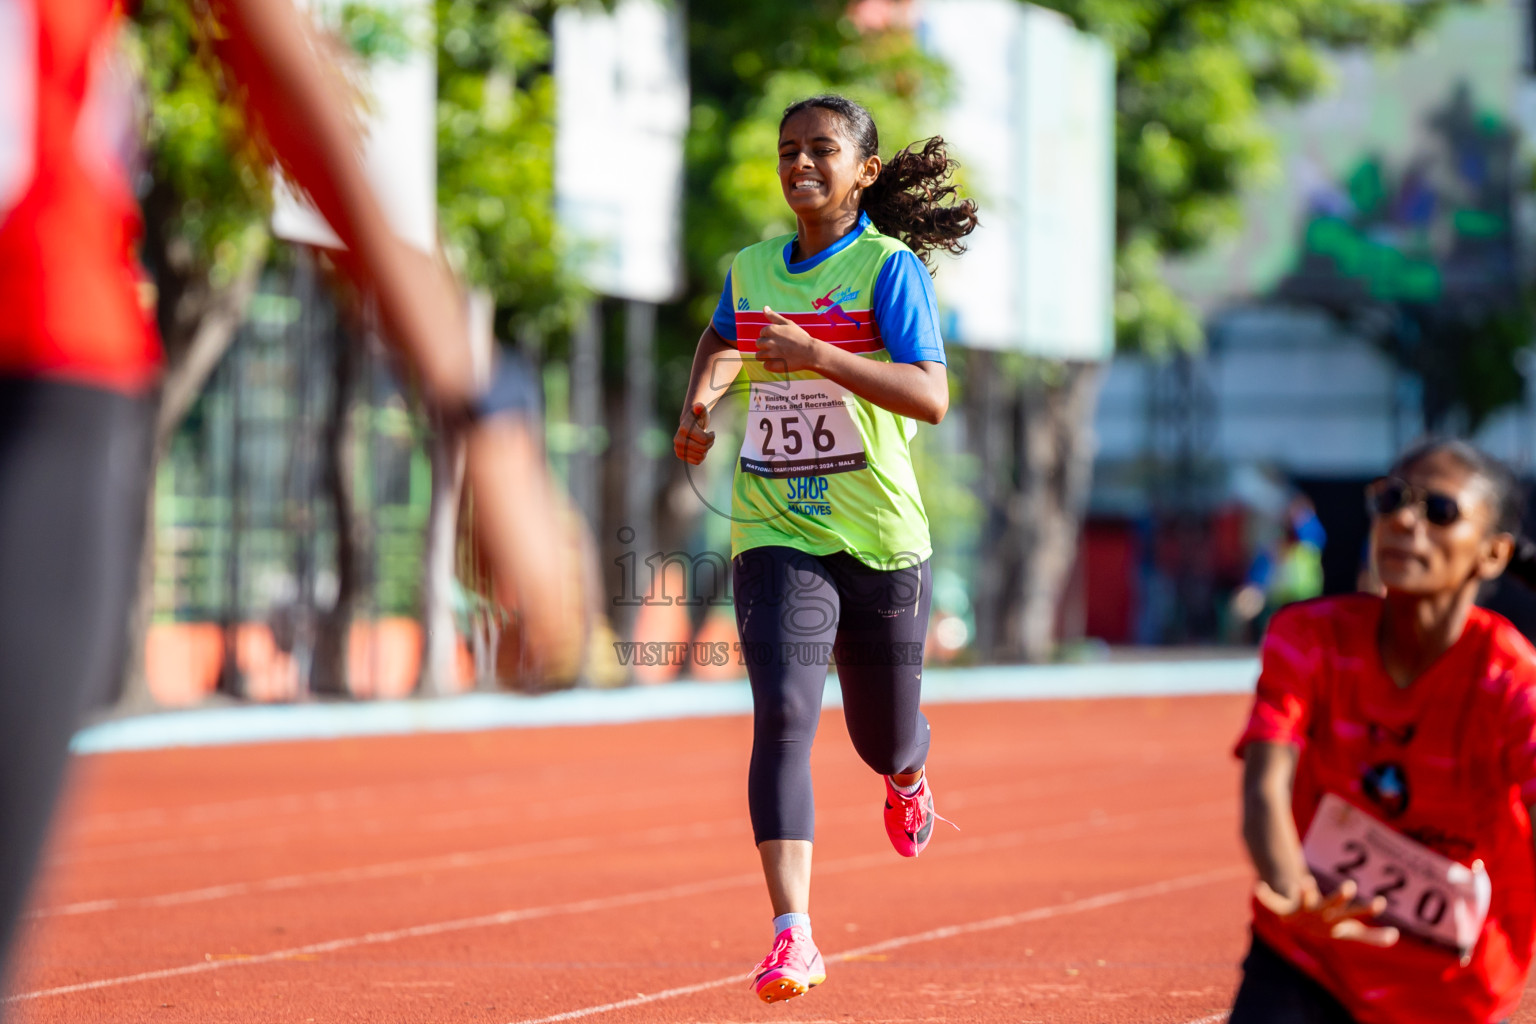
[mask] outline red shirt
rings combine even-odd
[[[1301,747],[1291,806],[1300,835],[1305,836],[1323,794],[1334,793],[1418,842],[1466,865],[1481,857],[1492,881],[1491,908],[1469,965],[1462,968],[1455,954],[1405,934],[1394,947],[1379,949],[1348,941],[1310,940],[1255,903],[1254,932],[1333,993],[1360,1022],[1489,1023],[1505,1019],[1518,1005],[1532,956],[1536,879],[1528,805],[1536,801],[1536,650],[1500,615],[1475,607],[1460,639],[1421,677],[1402,689],[1384,673],[1376,645],[1383,601],[1372,595],[1352,595],[1291,605],[1274,616],[1262,647],[1262,669],[1252,715],[1237,749],[1254,740],[1295,743]]]
[[[118,0],[0,0],[0,374],[54,376],[121,390],[139,390],[156,375],[160,358],[157,338],[140,307],[137,290],[139,274],[132,252],[140,228],[136,205],[114,147],[113,135],[125,127],[120,111],[114,108],[109,56],[118,14]]]

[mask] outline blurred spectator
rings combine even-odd
[[[1260,548],[1250,567],[1246,582],[1232,595],[1231,609],[1234,632],[1244,641],[1255,642],[1273,612],[1288,604],[1320,596],[1323,592],[1322,552],[1326,542],[1326,533],[1310,500],[1303,495],[1294,494],[1288,503],[1281,535],[1277,542]]]

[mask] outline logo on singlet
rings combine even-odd
[[[1361,781],[1364,794],[1370,799],[1390,818],[1398,817],[1405,812],[1409,804],[1409,792],[1406,775],[1401,765],[1391,762],[1383,762],[1372,767],[1363,774]]]
[[[860,290],[839,287],[831,290],[822,297],[813,300],[813,306],[827,322],[836,326],[844,324],[858,327],[860,323],[843,310],[842,303],[853,300],[860,294]]]

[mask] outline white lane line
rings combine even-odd
[[[275,962],[357,947],[570,914],[587,913],[665,901],[761,884],[761,874],[752,872],[707,881],[537,907],[514,909],[490,914],[355,936],[265,953],[222,959],[211,959],[175,967],[16,994],[5,998],[0,1003],[14,1003],[226,968]],[[1230,799],[1133,815],[1099,818],[954,841],[929,849],[929,856],[948,856],[1133,829],[1139,827],[1214,816],[1233,811]],[[832,860],[817,866],[818,876],[897,864],[887,850],[880,853]]]
[[[886,940],[824,957],[829,962],[843,962],[915,944],[940,940],[1086,912],[1106,907],[1187,890],[1245,875],[1249,869],[1244,865],[1209,871],[1080,899],[959,925],[948,926]],[[738,973],[704,982],[636,996],[623,1000],[537,1018],[519,1020],[513,1024],[554,1024],[662,1001],[747,981],[747,975]],[[1223,1014],[1190,1023],[1203,1024],[1224,1018]]]
[[[1193,1020],[1185,1022],[1185,1024],[1225,1024],[1229,1016],[1229,1011],[1220,1011],[1220,1012],[1209,1015]]]
[[[618,844],[655,845],[682,839],[705,839],[727,835],[744,827],[743,819],[735,818],[690,826],[671,826],[641,831],[625,836],[572,837],[445,854],[241,882],[226,883],[140,897],[105,897],[38,908],[25,915],[32,920],[134,909],[156,909],[259,894],[292,891],[313,886],[354,883],[435,871],[475,868],[535,857],[589,852]],[[988,786],[946,794],[946,808],[966,808],[1019,798],[1018,787]],[[823,823],[866,816],[868,807],[862,804],[822,813]]]
[[[290,891],[319,885],[351,883],[439,871],[474,868],[523,859],[582,853],[605,849],[657,845],[689,840],[702,840],[745,831],[746,825],[739,816],[720,821],[690,825],[660,827],[627,834],[577,837],[510,845],[478,851],[468,851],[346,868],[281,876],[250,882],[224,884],[143,897],[107,898],[40,908],[26,915],[33,919],[63,916],[73,916],[117,910],[163,908],[256,894]]]
[[[287,816],[376,806],[418,796],[425,798],[461,799],[466,792],[491,792],[510,788],[516,784],[514,773],[509,772],[485,773],[461,779],[445,779],[414,781],[393,785],[366,785],[198,804],[93,814],[75,820],[69,827],[69,832],[84,835],[106,832],[161,828],[174,825],[212,824],[264,815]]]
[[[61,853],[50,857],[50,864],[92,863],[123,860],[142,856],[159,858],[178,853],[201,853],[223,849],[250,849],[259,845],[273,845],[299,837],[311,842],[321,836],[383,835],[400,833],[416,836],[429,832],[450,831],[512,823],[572,818],[597,814],[619,803],[627,808],[654,808],[698,800],[698,784],[666,788],[654,787],[646,791],[608,793],[521,804],[504,800],[481,807],[464,807],[460,796],[444,801],[456,805],[454,810],[431,812],[406,819],[398,815],[351,820],[325,814],[319,826],[309,822],[159,840],[142,840],[90,846],[80,851]]]
[[[219,959],[210,959],[180,966],[17,994],[4,999],[4,1003],[16,1003],[158,979],[195,974],[235,966],[247,966],[301,958],[353,948],[480,928],[492,927],[559,915],[591,912],[701,895],[760,882],[760,874],[752,873],[657,889],[531,908],[522,908],[490,914],[343,938],[260,954]]]
[[[266,816],[285,817],[386,806],[393,807],[405,800],[442,801],[459,805],[468,794],[491,796],[509,790],[537,790],[541,784],[560,779],[561,765],[524,765],[459,777],[411,780],[385,784],[372,783],[322,790],[253,797],[189,805],[142,808],[135,810],[86,814],[66,824],[66,838],[103,833],[217,824]],[[726,754],[685,754],[675,760],[701,773],[735,763],[734,757]],[[613,797],[609,792],[588,794],[585,798]]]

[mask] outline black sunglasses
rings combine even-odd
[[[1385,477],[1371,483],[1366,490],[1366,504],[1368,513],[1374,517],[1389,516],[1408,506],[1419,506],[1427,522],[1438,527],[1450,526],[1461,518],[1462,512],[1455,498],[1442,493],[1420,489],[1399,478]]]

